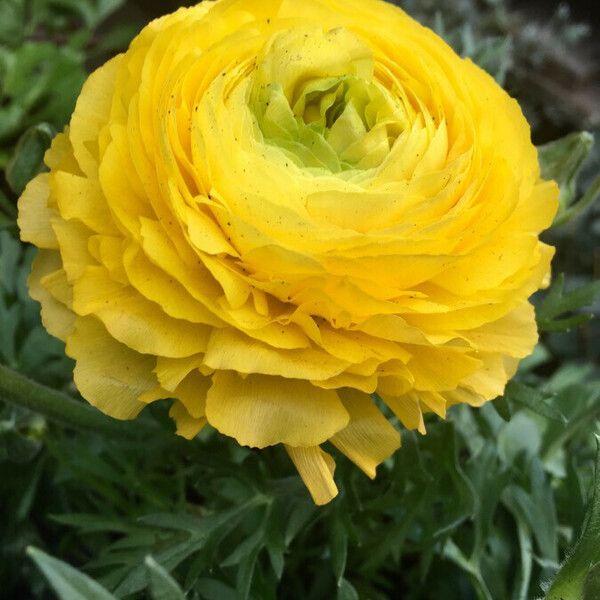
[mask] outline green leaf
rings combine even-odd
[[[539,426],[532,416],[523,411],[518,411],[511,420],[502,427],[497,437],[497,453],[504,462],[506,466],[512,466],[522,453],[527,457],[533,456],[540,450],[542,439],[541,432]]]
[[[186,600],[183,592],[177,583],[162,566],[153,559],[152,556],[147,556],[145,560],[149,582],[150,594],[153,600]]]
[[[259,546],[254,546],[240,563],[237,571],[236,586],[239,597],[243,600],[247,600],[250,596],[250,591],[255,573],[257,560],[261,547]]]
[[[337,600],[359,600],[359,596],[356,590],[348,580],[342,578],[338,585]]]
[[[26,552],[34,561],[47,578],[60,600],[117,600],[114,596],[99,584],[83,573],[66,563],[50,556],[37,548],[29,547]]]
[[[284,540],[286,547],[291,543],[301,530],[313,516],[316,511],[315,504],[301,499],[296,501],[296,504],[291,511],[285,532]]]
[[[536,316],[539,328],[543,331],[562,331],[570,329],[590,320],[593,315],[585,314],[578,314],[569,317],[563,316],[569,313],[578,311],[584,307],[591,305],[600,293],[600,281],[592,282],[574,289],[568,292],[564,291],[564,274],[562,273],[556,277],[547,293],[536,309]]]
[[[584,596],[586,581],[589,577],[589,588],[598,586],[598,562],[600,562],[600,437],[596,436],[597,446],[595,473],[592,495],[586,514],[584,526],[580,537],[564,562],[555,578],[546,595],[545,600],[581,600]],[[599,596],[590,596],[596,598]]]
[[[83,66],[84,54],[67,46],[57,46],[51,43],[27,41],[5,57],[5,68],[2,80],[3,103],[0,109],[0,143],[7,143],[29,126],[42,122],[47,122],[58,129],[62,128],[72,113],[77,96],[86,77]]]
[[[25,188],[26,184],[38,173],[43,169],[43,157],[50,144],[55,133],[50,125],[46,123],[42,123],[31,127],[22,135],[17,144],[13,155],[6,167],[6,178],[13,191],[17,194],[21,194]]]
[[[518,510],[511,511],[516,522],[520,554],[520,560],[513,588],[513,600],[528,600],[528,592],[530,585],[532,572],[533,554],[531,533],[525,521],[520,515]]]
[[[90,29],[94,29],[111,14],[124,4],[124,0],[61,0],[61,3],[64,8],[83,19],[86,26]]]
[[[24,26],[26,7],[25,3],[17,0],[5,0],[2,5],[2,19],[0,19],[0,43],[13,46],[17,46],[21,43],[24,32]]]
[[[345,572],[346,566],[348,547],[348,535],[340,516],[336,515],[333,519],[331,524],[330,541],[330,549],[332,566],[337,585],[340,586]]]
[[[584,585],[584,589],[583,600],[597,600],[600,596],[600,562],[594,565],[590,570],[586,578]]]
[[[536,413],[549,419],[557,421],[561,423],[566,423],[567,419],[561,411],[553,405],[549,403],[553,395],[546,394],[534,388],[515,381],[511,381],[506,385],[505,395],[506,399],[510,402],[527,408]]]
[[[469,575],[474,586],[478,593],[478,597],[484,600],[493,600],[492,596],[482,576],[479,566],[473,561],[468,559],[452,539],[449,539],[444,545],[443,552],[443,556],[454,563]]]
[[[263,524],[240,544],[235,549],[221,564],[221,566],[226,567],[237,565],[247,558],[247,556],[263,546],[264,545],[265,535],[264,524]]]
[[[510,422],[513,414],[513,410],[505,394],[505,395],[499,397],[492,402],[492,404],[501,418],[506,422]]]
[[[550,422],[544,432],[541,454],[545,461],[551,460],[557,452],[566,447],[567,443],[577,435],[584,431],[589,433],[590,425],[596,422],[600,414],[600,386],[597,379],[589,383],[581,384],[573,383],[558,391],[555,400],[555,404],[567,418],[568,422],[565,426],[556,422]]]
[[[203,600],[239,600],[239,597],[236,592],[235,589],[216,579],[203,578],[198,580],[195,587]]]
[[[194,540],[177,543],[155,553],[157,557],[164,566],[169,569],[173,569],[191,555],[198,551],[203,545],[203,541]],[[125,596],[137,593],[146,587],[147,577],[146,565],[139,563],[127,576],[123,581],[121,581],[115,591],[115,594],[119,596]]]
[[[503,497],[513,508],[513,512],[518,512],[533,534],[537,544],[540,557],[554,564],[558,564],[558,527],[554,497],[550,482],[544,471],[543,466],[539,458],[535,456],[530,459],[528,473],[529,491],[514,483],[505,490]]]
[[[538,147],[538,154],[540,162],[542,176],[546,179],[554,179],[560,187],[559,210],[555,223],[564,222],[563,216],[573,205],[577,189],[577,180],[583,166],[590,153],[594,143],[593,135],[585,131],[570,134],[559,139]]]

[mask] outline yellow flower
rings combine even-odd
[[[333,459],[320,446],[329,441],[372,478],[378,465],[400,446],[400,437],[370,395],[376,393],[406,427],[425,432],[422,413],[429,410],[443,417],[448,406],[462,402],[477,406],[502,393],[519,360],[530,353],[538,338],[529,296],[546,283],[553,251],[537,237],[551,222],[557,207],[557,186],[540,178],[536,151],[520,108],[489,76],[469,61],[460,59],[440,38],[391,5],[372,0],[220,0],[179,11],[149,24],[126,51],[93,73],[85,84],[68,128],[55,139],[46,159],[50,172],[34,178],[19,201],[21,237],[40,248],[30,279],[31,295],[41,302],[43,323],[76,361],[74,379],[83,397],[104,412],[120,419],[134,418],[147,402],[174,397],[171,413],[180,434],[191,439],[206,423],[248,447],[284,445],[317,504],[328,502],[336,493]]]

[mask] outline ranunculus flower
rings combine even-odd
[[[380,411],[379,397],[406,427],[425,431],[422,414],[429,410],[443,417],[450,404],[465,403],[476,406],[499,395],[520,361],[536,344],[537,332],[529,296],[546,282],[553,251],[537,237],[551,222],[557,207],[557,185],[541,180],[536,152],[519,106],[480,68],[458,57],[440,38],[391,5],[373,0],[220,0],[185,9],[150,23],[125,52],[98,69],[85,84],[68,128],[55,139],[46,159],[50,172],[34,178],[20,198],[21,238],[40,247],[30,280],[31,295],[41,302],[43,323],[76,361],[75,381],[82,396],[105,413],[121,419],[133,418],[146,404],[160,398],[175,398],[170,412],[181,435],[191,438],[207,423],[241,444],[260,448],[283,443],[317,504],[336,495],[332,458],[320,446],[329,441],[372,478],[377,465],[400,446],[399,433]]]

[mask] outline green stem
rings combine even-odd
[[[147,434],[151,428],[146,423],[142,424],[138,422],[133,426],[129,423],[109,418],[96,409],[63,393],[33,381],[19,373],[5,366],[0,364],[0,398],[9,402],[42,414],[52,420],[77,429],[92,430],[97,433],[110,436],[129,437],[139,434]]]

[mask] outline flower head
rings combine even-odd
[[[371,397],[375,393],[406,427],[424,430],[423,411],[443,415],[452,403],[478,405],[501,394],[521,358],[530,353],[538,337],[529,298],[547,279],[552,250],[537,238],[556,213],[557,185],[540,180],[536,151],[520,107],[483,70],[456,55],[440,38],[391,5],[373,0],[222,0],[182,10],[150,23],[127,50],[94,72],[85,84],[68,128],[56,137],[45,159],[51,172],[34,178],[20,200],[21,237],[40,248],[30,280],[31,295],[41,302],[44,324],[76,361],[75,382],[84,398],[112,417],[131,418],[156,398],[175,398],[171,412],[181,436],[192,437],[207,423],[242,444],[259,448],[283,443],[317,503],[327,502],[336,494],[331,457],[320,446],[328,440],[373,478],[377,465],[399,447],[400,436]]]

